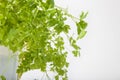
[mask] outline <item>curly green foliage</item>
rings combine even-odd
[[[55,6],[54,1],[54,0],[6,0],[0,0],[0,45],[3,45],[7,47],[15,53],[16,51],[20,52],[19,57],[19,65],[17,71],[17,72],[19,75],[20,76],[25,72],[32,69],[39,69],[44,72],[48,71],[46,70],[47,66],[49,66],[51,71],[56,72],[55,80],[59,80],[60,78],[60,76],[63,80],[67,80],[67,68],[69,64],[66,59],[67,57],[68,52],[66,51],[65,50],[64,44],[64,40],[62,36],[59,34],[63,33],[67,36],[68,36],[70,28],[69,24],[65,24],[65,22],[67,19],[67,17],[75,18],[73,16],[69,14],[65,11],[60,8]],[[84,20],[85,16],[86,18],[87,12],[86,14],[82,12],[82,13],[78,22],[74,22],[76,23],[77,30],[76,31],[78,35],[77,39],[75,39],[71,36],[68,37],[68,39],[71,45],[74,49],[72,52],[74,55],[75,56],[79,56],[79,53],[80,47],[76,44],[77,40],[81,39],[86,33],[85,29],[86,29],[87,24]]]

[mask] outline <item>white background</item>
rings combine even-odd
[[[83,38],[79,44],[81,47],[81,54],[80,58],[76,58],[72,57],[69,58],[70,64],[68,75],[69,76],[69,80],[120,80],[120,39],[120,0],[55,0],[57,4],[65,8],[69,7],[68,8],[69,12],[75,16],[77,17],[80,13],[82,11],[87,11],[89,12],[88,16],[86,20],[88,22],[87,35]],[[32,73],[29,74],[29,73],[24,74],[22,78],[26,78],[26,80],[27,80],[28,77],[33,77],[30,75],[37,75],[32,72]],[[32,78],[31,80],[33,80]]]

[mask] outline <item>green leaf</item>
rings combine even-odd
[[[69,25],[65,25],[64,28],[64,32],[67,33],[69,32],[70,26]]]
[[[76,23],[77,27],[77,34],[79,35],[81,31],[81,27],[80,23]]]
[[[72,47],[75,49],[80,49],[78,45],[75,44],[77,43],[72,43]]]
[[[80,52],[78,50],[75,50],[71,52],[73,53],[75,57],[80,56]]]
[[[0,77],[2,80],[6,80],[5,76],[1,75]]]
[[[87,33],[83,30],[85,30],[87,26],[87,23],[85,21],[81,20],[80,22],[76,23],[77,27],[77,29],[78,35],[83,36],[83,34]]]
[[[88,14],[88,12],[84,13],[83,11],[80,16],[80,20],[82,20],[86,18]]]
[[[79,34],[77,39],[81,39],[86,35],[87,31],[82,30],[80,34]]]
[[[86,29],[87,25],[88,24],[84,21],[82,19],[79,23],[79,25],[82,29]]]
[[[75,41],[71,36],[69,39],[71,45],[76,43],[76,39]]]

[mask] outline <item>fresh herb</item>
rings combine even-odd
[[[80,48],[77,44],[77,41],[85,36],[86,32],[85,30],[87,25],[87,24],[84,20],[84,19],[87,15],[87,13],[82,12],[79,19],[73,16],[61,8],[56,6],[55,5],[55,1],[53,0],[0,0],[0,45],[6,46],[7,47],[14,52],[14,53],[18,51],[19,53],[19,65],[17,71],[19,77],[25,72],[32,69],[39,69],[44,72],[47,72],[46,67],[49,66],[51,71],[56,72],[55,80],[59,80],[61,76],[62,80],[68,80],[67,73],[67,69],[69,65],[69,64],[66,59],[68,54],[69,53],[65,50],[64,41],[64,37],[61,36],[61,33],[65,34],[68,38],[68,40],[70,44],[74,49],[72,52],[74,55],[76,57],[80,55]],[[65,23],[65,22],[68,18],[69,17],[73,19],[78,19],[74,22],[76,23],[76,32],[78,37],[76,39],[72,36],[68,35],[70,30],[71,30],[71,26],[70,25]],[[1,75],[2,80],[6,79],[2,76]],[[50,65],[46,64],[49,63]]]

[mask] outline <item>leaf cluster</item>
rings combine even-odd
[[[15,53],[17,50],[19,53],[19,65],[17,71],[17,72],[19,75],[20,76],[25,72],[32,69],[39,69],[44,72],[48,71],[46,70],[47,66],[51,67],[50,68],[50,71],[56,72],[55,80],[59,80],[61,78],[60,77],[64,80],[68,80],[67,75],[67,69],[69,65],[69,64],[66,59],[67,57],[68,52],[66,51],[65,50],[64,44],[64,40],[62,36],[59,34],[63,33],[67,35],[68,33],[69,35],[69,31],[71,28],[72,27],[68,25],[70,24],[65,24],[65,20],[66,21],[68,16],[65,11],[61,9],[56,7],[55,6],[54,0],[0,0],[0,45],[3,45],[7,47]],[[68,39],[70,43],[70,45],[75,49],[71,52],[75,55],[73,56],[79,56],[80,54],[80,47],[76,44],[79,39],[83,38],[86,33],[85,29],[86,29],[87,24],[84,20],[84,18],[88,15],[82,12],[82,14],[80,16],[79,22],[76,22],[76,26],[77,28],[76,32],[78,33],[78,37],[79,38],[75,39],[71,36],[70,35]],[[48,64],[49,62],[49,66]]]

